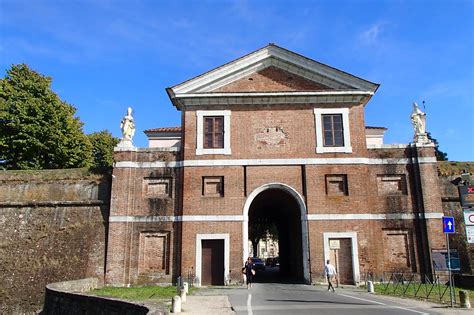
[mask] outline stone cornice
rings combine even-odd
[[[211,106],[234,105],[267,105],[290,104],[314,104],[349,103],[353,104],[366,103],[373,94],[371,91],[361,91],[348,90],[344,91],[326,91],[304,92],[256,92],[234,93],[203,93],[181,94],[175,94],[172,98],[173,103],[179,110],[183,107],[196,106]]]

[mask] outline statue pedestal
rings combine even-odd
[[[116,147],[121,148],[134,148],[134,146],[131,140],[129,140],[121,139],[119,143],[118,143]]]
[[[424,145],[427,144],[431,144],[432,142],[428,137],[426,133],[421,133],[416,135],[415,134],[413,142],[416,144]]]

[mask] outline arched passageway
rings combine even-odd
[[[274,225],[278,233],[279,261],[279,268],[266,268],[266,272],[260,271],[255,281],[288,282],[309,282],[307,255],[307,235],[304,204],[299,194],[290,187],[282,184],[269,184],[258,189],[252,193],[247,203],[248,209],[248,231],[247,236],[251,236],[253,231],[259,226],[266,225]]]

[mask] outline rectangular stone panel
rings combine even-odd
[[[164,198],[171,197],[172,185],[172,179],[165,177],[163,178],[144,178],[143,185],[143,191],[146,197],[160,197]]]
[[[384,265],[386,271],[405,271],[407,272],[412,271],[413,267],[414,267],[412,263],[413,255],[414,250],[410,232],[406,230],[385,230],[383,234],[384,250]]]
[[[407,193],[406,174],[378,174],[377,177],[377,187],[379,195],[406,195]]]
[[[167,241],[168,236],[166,233],[146,232],[141,232],[140,235],[140,241],[139,255],[140,259],[139,264],[139,273],[167,273],[166,269],[167,256],[166,258],[168,239]]]
[[[348,175],[343,174],[340,174],[336,175],[327,175],[325,176],[326,184],[326,194],[329,195],[335,195],[337,196],[348,195],[347,176]]]

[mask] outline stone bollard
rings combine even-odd
[[[171,312],[174,313],[180,313],[181,311],[181,297],[179,296],[174,296],[172,299],[172,307]]]
[[[372,281],[368,281],[367,284],[367,289],[369,293],[374,293],[374,286]]]
[[[184,282],[183,285],[183,287],[187,295],[189,292],[189,286],[187,282]]]
[[[183,303],[187,302],[186,301],[186,292],[184,288],[183,288],[180,293],[181,301]]]
[[[459,293],[460,302],[460,306],[461,308],[465,308],[470,309],[471,307],[469,296],[469,292],[465,290],[460,290]]]

